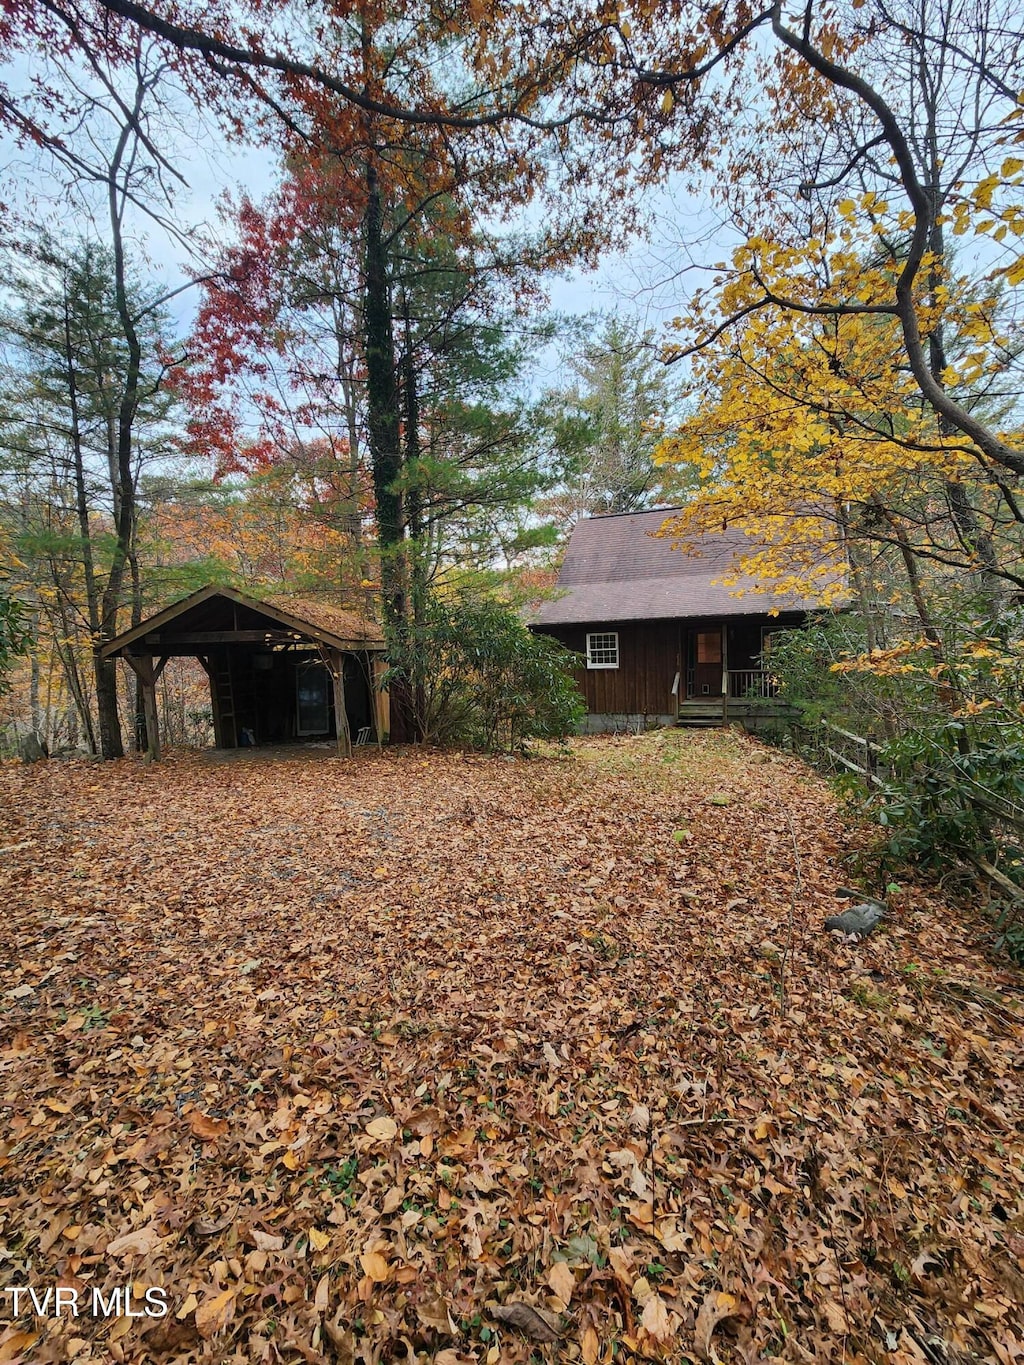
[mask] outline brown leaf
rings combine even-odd
[[[389,1116],[381,1116],[368,1123],[365,1130],[368,1136],[378,1141],[391,1141],[397,1136],[398,1126],[394,1119]]]
[[[163,1240],[158,1229],[158,1223],[151,1223],[108,1242],[105,1250],[106,1254],[116,1257],[135,1255],[149,1256],[153,1254],[161,1244]]]
[[[695,1328],[695,1346],[705,1360],[712,1360],[711,1339],[717,1325],[735,1314],[738,1301],[733,1295],[720,1291],[713,1291],[707,1294],[698,1313]]]
[[[571,1269],[565,1262],[560,1261],[552,1264],[547,1275],[547,1282],[555,1295],[564,1305],[568,1305],[572,1297],[575,1287],[575,1277]]]
[[[208,1339],[225,1328],[234,1316],[234,1305],[237,1291],[233,1288],[229,1288],[212,1298],[205,1300],[195,1311],[195,1321],[197,1330],[204,1339]]]
[[[848,1335],[850,1331],[850,1326],[846,1311],[842,1305],[834,1300],[827,1298],[822,1301],[823,1310],[831,1330],[837,1334]]]
[[[37,1332],[19,1331],[8,1337],[0,1343],[0,1362],[12,1362],[22,1357],[23,1353],[32,1348],[40,1340]]]
[[[383,1283],[390,1277],[390,1267],[385,1257],[375,1250],[361,1254],[360,1263],[365,1274],[376,1283]]]
[[[597,1365],[600,1353],[600,1340],[593,1326],[588,1326],[584,1332],[581,1343],[581,1354],[585,1365]]]
[[[229,1125],[226,1119],[215,1119],[198,1111],[194,1111],[189,1117],[190,1130],[194,1136],[204,1141],[215,1141],[229,1132]]]
[[[198,1236],[207,1237],[216,1235],[234,1224],[234,1214],[216,1220],[196,1219],[191,1226],[191,1231]]]
[[[665,1302],[659,1294],[653,1292],[645,1301],[640,1325],[654,1338],[660,1342],[665,1342],[671,1339],[675,1334],[675,1328],[670,1318]]]
[[[487,1310],[494,1319],[520,1331],[532,1340],[543,1343],[549,1343],[558,1340],[557,1320],[550,1314],[521,1302],[502,1304],[487,1302]]]
[[[251,1240],[259,1251],[282,1251],[286,1242],[283,1236],[266,1232],[258,1228],[253,1228],[251,1232]]]

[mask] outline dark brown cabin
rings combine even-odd
[[[385,646],[379,627],[353,612],[321,603],[280,596],[260,600],[234,589],[208,585],[106,643],[103,658],[123,658],[142,681],[150,753],[159,758],[160,747],[155,687],[168,658],[196,657],[209,676],[216,747],[224,749],[309,740],[335,739],[340,753],[351,754],[353,737],[385,739],[388,728],[388,697],[381,685]]]
[[[723,724],[735,719],[751,726],[786,712],[768,663],[773,633],[802,625],[820,602],[812,598],[768,596],[737,570],[737,556],[752,549],[749,537],[735,529],[703,537],[693,552],[672,548],[672,539],[656,536],[672,509],[595,517],[579,522],[572,533],[557,584],[558,595],[541,606],[531,620],[532,627],[554,637],[583,657],[576,677],[588,705],[587,730],[597,732],[656,724]]]

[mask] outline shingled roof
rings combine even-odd
[[[258,599],[240,590],[217,585],[209,585],[171,605],[109,641],[102,649],[103,658],[115,657],[125,652],[143,653],[143,643],[149,643],[158,653],[162,633],[237,631],[241,623],[247,629],[281,628],[294,634],[296,640],[305,639],[343,650],[383,651],[384,641],[381,627],[352,610],[329,603],[276,594]]]
[[[693,550],[672,549],[672,537],[659,538],[654,535],[677,508],[603,516],[580,521],[573,531],[558,580],[559,596],[542,604],[530,622],[538,626],[696,617],[728,617],[777,611],[807,611],[822,605],[817,597],[766,593],[757,580],[736,571],[738,556],[754,554],[761,546],[736,527],[698,539]]]

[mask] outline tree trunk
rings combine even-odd
[[[407,605],[404,507],[400,483],[403,465],[400,436],[400,399],[396,365],[381,191],[377,170],[371,155],[366,162],[367,203],[364,218],[363,326],[365,350],[368,441],[375,497],[385,631],[391,651],[398,658],[407,658],[409,642]],[[400,742],[409,739],[412,729],[408,691],[399,684],[392,690],[391,736]]]
[[[403,377],[406,495],[410,544],[410,591],[412,614],[412,654],[411,703],[416,739],[423,743],[427,731],[425,662],[423,650],[427,597],[426,548],[423,544],[422,492],[419,466],[420,452],[419,407],[408,300],[403,291],[404,336]]]

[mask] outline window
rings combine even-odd
[[[701,665],[722,664],[722,644],[721,630],[697,633],[697,663]]]
[[[587,633],[587,669],[619,668],[618,633]]]
[[[766,667],[771,656],[774,642],[782,640],[789,632],[784,629],[762,627],[761,634],[761,655],[762,667]]]

